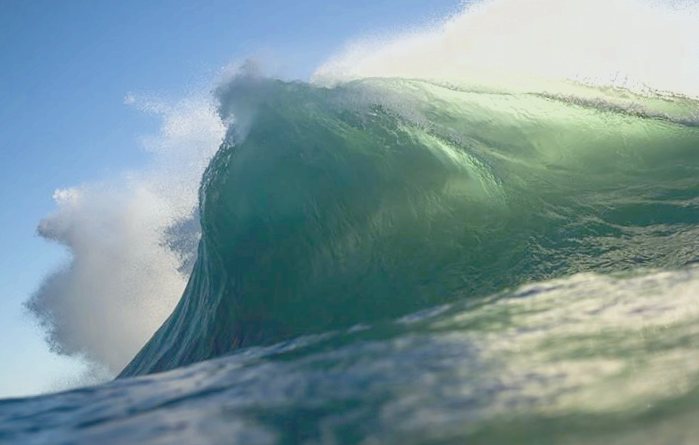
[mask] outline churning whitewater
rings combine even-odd
[[[680,54],[699,55],[696,7],[626,0],[599,1],[497,0],[474,5],[439,26],[370,46],[356,44],[318,69],[311,83],[267,79],[249,65],[215,91],[220,119],[228,124],[226,137],[204,173],[199,192],[200,240],[191,276],[177,307],[114,382],[32,399],[0,401],[0,442],[69,443],[442,443],[690,444],[699,431],[693,420],[699,411],[699,259],[699,104],[696,87],[699,63],[678,64]],[[581,26],[600,28],[587,40]]]

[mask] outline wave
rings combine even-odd
[[[225,354],[246,346],[268,344],[301,335],[392,319],[418,310],[488,294],[525,283],[582,272],[614,272],[644,268],[678,268],[698,260],[699,131],[691,114],[699,108],[690,98],[648,95],[569,84],[554,86],[556,94],[481,89],[410,79],[365,79],[328,88],[243,75],[218,90],[223,118],[234,114],[246,128],[234,127],[207,169],[200,192],[202,237],[197,261],[184,295],[173,314],[130,364],[121,376],[158,372]]]
[[[549,154],[535,152],[531,159],[548,162],[565,115],[586,122],[585,108],[593,114],[669,126],[679,134],[680,128],[697,126],[696,83],[699,55],[696,1],[614,0],[610,1],[490,0],[470,3],[463,10],[434,25],[395,36],[380,35],[354,42],[317,69],[305,92],[297,95],[298,100],[325,101],[332,120],[341,110],[370,121],[372,106],[393,119],[406,138],[431,137],[416,144],[447,146],[464,159],[450,166],[452,194],[462,193],[485,221],[464,223],[464,229],[482,242],[481,227],[499,211],[505,221],[517,217],[510,200],[518,193],[507,166],[530,161],[508,151],[509,137],[523,139],[513,144],[548,146]],[[115,373],[125,365],[164,320],[178,300],[195,260],[199,234],[196,191],[203,171],[224,135],[224,123],[210,108],[209,99],[191,98],[172,106],[128,94],[124,101],[164,117],[160,135],[145,141],[154,161],[144,170],[101,182],[57,191],[57,211],[41,221],[39,235],[68,247],[71,261],[47,277],[27,305],[45,329],[52,350],[100,364]],[[222,111],[230,132],[224,151],[244,141],[248,131],[255,125],[257,106],[275,102],[255,95],[272,96],[278,91],[296,101],[271,80],[251,85],[249,93],[238,83],[234,97],[223,98]],[[609,136],[614,124],[606,125],[597,120],[605,144],[622,146],[627,142]],[[545,113],[539,104],[546,104],[549,111],[578,110],[578,114],[564,112],[559,123]],[[565,142],[580,135],[593,145],[592,135],[562,129]],[[463,106],[472,110],[454,113],[453,119],[463,121],[458,126],[449,121],[450,108]],[[501,135],[487,133],[490,118],[504,131]],[[529,114],[542,122],[541,132],[525,122]],[[455,285],[447,285],[444,297],[431,297],[426,300],[448,300]],[[464,286],[462,294],[486,294],[488,289],[474,290]],[[329,164],[329,173],[355,168]],[[439,107],[429,108],[430,94],[442,101]],[[534,201],[538,190],[531,189],[532,197],[521,198],[521,203]],[[385,211],[388,217],[407,222],[408,218]],[[507,114],[508,96],[518,108]],[[432,209],[436,223],[443,220],[440,210]],[[405,91],[423,88],[425,97]],[[453,205],[436,198],[435,207]],[[413,202],[418,212],[430,205]],[[430,174],[439,176],[439,169],[429,167]],[[582,139],[576,149],[588,150]],[[682,263],[658,259],[663,265]],[[419,235],[424,228],[417,223],[414,229]],[[395,288],[413,288],[413,282]],[[661,259],[670,256],[661,250]]]

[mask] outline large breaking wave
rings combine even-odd
[[[370,40],[356,41],[318,68],[305,94],[315,101],[324,88],[368,78],[430,79],[434,84],[407,88],[467,89],[474,93],[535,94],[563,103],[691,126],[697,119],[696,106],[685,100],[670,100],[673,95],[695,96],[699,64],[699,39],[696,35],[697,3],[629,0],[598,1],[502,0],[473,3],[442,23],[396,36],[379,35]],[[96,185],[85,185],[56,192],[59,210],[41,223],[39,234],[69,247],[73,262],[46,279],[29,306],[46,327],[52,347],[58,352],[86,357],[117,372],[154,331],[174,305],[196,253],[199,219],[190,217],[196,201],[195,191],[205,163],[215,151],[224,131],[220,118],[210,112],[206,101],[184,101],[172,108],[152,101],[141,106],[165,117],[159,138],[148,141],[155,154],[155,164],[146,171]],[[335,103],[336,109],[375,105],[398,117],[402,126],[442,126],[440,138],[449,122],[430,122],[432,115],[416,110],[425,106],[415,94],[402,94],[398,83],[356,82],[350,88],[325,95],[359,94],[361,104]],[[237,124],[230,130],[240,142],[255,119],[255,105],[242,103],[251,92],[219,98],[226,119],[233,117]],[[601,87],[618,87],[643,95],[643,101],[624,92],[586,90],[559,83],[563,78]],[[450,129],[446,140],[469,138],[469,127]],[[244,88],[238,79],[236,88],[239,94]],[[510,119],[506,113],[492,117]],[[448,114],[446,107],[435,113]],[[126,102],[137,102],[131,94]],[[511,122],[514,129],[522,119]],[[225,147],[236,142],[230,137]],[[485,94],[480,100],[492,100]]]
[[[696,260],[699,213],[696,202],[699,167],[699,128],[692,115],[697,103],[690,99],[634,96],[629,93],[558,84],[554,94],[478,90],[417,80],[383,79],[356,81],[329,89],[244,76],[220,89],[223,117],[231,113],[251,117],[242,140],[235,128],[210,164],[200,192],[202,235],[198,261],[184,295],[173,315],[126,370],[124,375],[160,371],[227,353],[244,346],[271,343],[301,335],[389,319],[421,309],[490,293],[528,282],[587,271],[610,272],[640,268],[681,267]]]

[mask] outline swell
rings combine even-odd
[[[481,296],[523,283],[586,271],[608,272],[647,268],[673,268],[697,261],[699,209],[699,131],[693,118],[697,104],[689,99],[636,95],[575,86],[541,94],[453,87],[415,80],[377,79],[352,82],[330,89],[263,79],[239,79],[220,89],[222,116],[236,115],[237,123],[207,169],[200,192],[202,234],[198,258],[184,295],[175,311],[121,375],[126,376],[158,372],[227,353],[244,346],[272,343],[287,338],[389,319],[436,305]]]

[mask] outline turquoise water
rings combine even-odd
[[[691,443],[698,432],[694,419],[699,409],[699,271],[693,265],[699,258],[699,104],[689,99],[563,84],[537,91],[441,84],[415,80],[367,79],[329,88],[255,78],[239,78],[219,89],[222,117],[235,118],[227,138],[205,173],[200,190],[201,243],[191,279],[174,313],[113,383],[32,399],[0,401],[0,441],[35,443],[411,443],[549,443],[622,444]]]
[[[699,172],[699,129],[690,119],[691,103],[686,100],[624,97],[617,93],[567,86],[577,97],[473,90],[409,80],[367,80],[332,89],[258,79],[241,79],[221,89],[222,114],[242,117],[210,165],[201,188],[201,221],[203,232],[198,261],[184,295],[174,314],[124,372],[124,376],[165,370],[224,354],[245,346],[269,344],[300,335],[388,320],[437,305],[486,296],[511,286],[589,271],[604,272],[629,271],[639,268],[677,268],[696,260],[699,213],[696,203]]]

